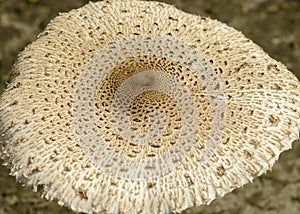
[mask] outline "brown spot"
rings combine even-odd
[[[247,150],[244,150],[244,154],[249,158],[252,158],[253,157],[253,153]]]
[[[16,100],[12,102],[11,105],[17,105],[18,103],[18,101]]]
[[[78,192],[82,199],[83,199],[87,200],[88,198],[86,193],[87,192],[81,189],[80,188]]]
[[[148,183],[148,188],[152,188],[157,185],[156,184],[155,182],[152,182]]]
[[[252,139],[251,141],[250,139],[250,144],[254,146],[255,149],[257,149],[260,143],[260,142],[257,141]]]
[[[189,185],[190,186],[194,184],[193,180],[191,178],[188,174],[184,174],[184,176],[186,179]]]
[[[224,175],[226,170],[225,169],[222,164],[221,166],[217,167],[217,173],[219,176],[223,176]]]
[[[270,122],[272,126],[277,126],[280,121],[279,117],[272,115],[270,115],[269,118],[269,122]]]

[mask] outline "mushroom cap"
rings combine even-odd
[[[179,212],[189,207],[206,204],[247,183],[269,170],[282,152],[291,148],[293,141],[299,138],[300,111],[300,84],[296,77],[283,65],[272,58],[240,32],[218,21],[185,13],[164,3],[124,0],[92,3],[60,15],[53,20],[35,42],[26,47],[13,68],[13,79],[0,99],[0,112],[1,156],[17,180],[37,190],[39,186],[43,188],[43,196],[77,211],[89,213],[93,212],[122,213],[160,213]]]

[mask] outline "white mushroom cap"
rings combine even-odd
[[[300,84],[296,77],[283,65],[271,58],[259,47],[233,28],[214,20],[185,13],[163,3],[126,0],[120,1],[115,0],[87,4],[83,7],[60,15],[52,21],[38,39],[21,53],[13,71],[16,75],[0,99],[0,112],[1,156],[18,180],[36,189],[41,186],[44,192],[44,197],[81,212],[134,213],[160,213],[179,212],[189,207],[206,204],[251,181],[271,168],[281,152],[290,149],[293,141],[299,138],[300,110]]]

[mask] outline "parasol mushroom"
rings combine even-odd
[[[286,67],[268,56],[263,50],[237,31],[217,21],[185,13],[163,3],[126,0],[90,3],[81,8],[62,14],[53,20],[35,42],[30,45],[21,53],[13,71],[14,78],[2,96],[0,102],[1,156],[17,180],[37,190],[41,185],[45,197],[78,212],[137,213],[160,213],[179,212],[189,207],[206,204],[247,183],[269,170],[282,152],[291,148],[293,141],[299,138],[300,109],[300,83]]]

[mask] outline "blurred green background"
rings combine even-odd
[[[253,40],[274,58],[282,62],[300,79],[300,0],[173,0],[163,0],[187,12],[218,19],[241,31],[249,38]],[[243,213],[247,214],[256,213],[272,214],[283,213],[296,214],[300,213],[300,147],[299,141],[294,143],[294,148],[287,152],[283,153],[271,172],[257,179],[252,183],[225,196],[215,201],[209,206],[188,209],[184,213],[217,213],[226,214]],[[46,26],[50,19],[58,15],[58,12],[65,12],[83,5],[89,1],[83,0],[0,0],[0,94],[8,81],[10,69],[17,58],[17,54],[28,44],[35,40],[37,36]],[[50,202],[40,198],[41,193],[33,193],[32,190],[17,184],[14,177],[9,176],[9,171],[2,165],[0,171],[0,214],[34,213],[38,214],[47,213],[73,213],[65,208],[58,206],[56,202]]]

